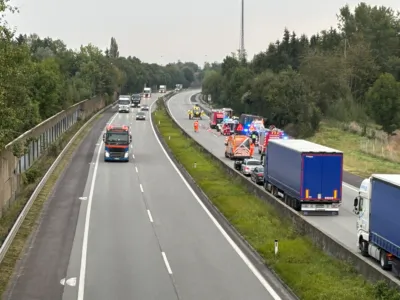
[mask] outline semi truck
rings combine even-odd
[[[400,220],[399,216],[400,202],[400,175],[396,174],[374,174],[362,181],[358,195],[354,200],[354,212],[358,217],[356,222],[357,232],[357,244],[362,255],[366,257],[371,257],[378,261],[382,269],[387,270],[393,270],[397,277],[400,272]]]
[[[122,161],[129,162],[129,147],[132,142],[132,137],[129,131],[129,126],[125,125],[119,126],[110,124],[106,128],[105,132],[103,135],[103,141],[105,145],[104,157],[104,161]]]
[[[128,113],[130,112],[131,98],[129,95],[120,95],[118,101],[118,111],[120,112],[124,112]]]
[[[131,97],[131,107],[140,107],[141,99],[141,94],[133,94]]]
[[[166,85],[160,85],[159,88],[159,93],[166,93]]]
[[[152,91],[150,87],[144,87],[143,94],[144,98],[151,98]]]
[[[178,92],[181,90],[182,90],[183,86],[182,84],[176,84],[175,91]]]
[[[341,151],[310,142],[305,140],[286,139],[270,139],[266,150],[264,164],[264,188],[274,196],[281,199],[285,204],[300,212],[305,215],[338,215],[342,197],[343,154]]]

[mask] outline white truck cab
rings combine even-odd
[[[354,213],[358,215],[357,222],[356,220],[357,235],[359,243],[359,248],[361,252],[365,252],[364,254],[368,253],[369,229],[370,206],[371,192],[371,182],[369,178],[363,180],[361,184],[359,189],[359,193],[356,199],[354,199]]]
[[[159,93],[166,93],[166,85],[160,85],[159,88]]]
[[[129,113],[130,111],[131,100],[131,96],[127,95],[120,95],[118,101],[118,111],[120,112],[124,112]]]
[[[145,87],[143,91],[143,94],[144,98],[151,98],[151,95],[152,91],[150,87]]]

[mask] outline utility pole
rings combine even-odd
[[[241,20],[240,37],[239,55],[239,59],[241,60],[245,59],[245,54],[244,37],[244,0],[241,0]]]

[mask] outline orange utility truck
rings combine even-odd
[[[251,157],[250,148],[251,141],[249,137],[244,135],[233,135],[228,137],[225,143],[226,146],[225,151],[225,157],[229,158],[234,161],[234,166],[236,170],[240,170],[242,164],[244,159],[247,159]]]

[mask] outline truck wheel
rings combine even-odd
[[[225,150],[225,157],[228,158],[229,158],[228,154]]]
[[[362,256],[367,257],[369,256],[368,251],[368,242],[367,242],[363,240],[361,240],[359,244],[359,248],[361,252]]]
[[[385,252],[382,248],[380,251],[380,264],[382,269],[385,270],[391,270],[391,265],[389,265],[389,261],[388,260],[386,250]]]

